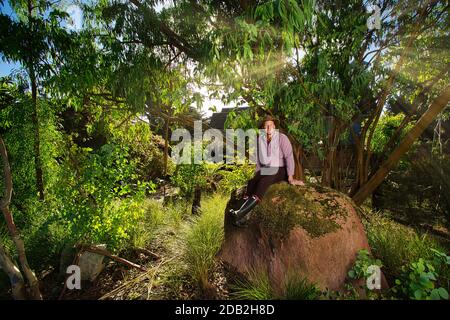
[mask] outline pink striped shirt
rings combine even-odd
[[[272,138],[270,142],[267,141],[267,137],[265,131],[261,130],[258,139],[258,149],[256,165],[256,171],[258,171],[263,167],[282,167],[286,166],[288,176],[294,176],[295,165],[292,146],[288,138],[285,134],[281,133],[277,130],[272,134]]]

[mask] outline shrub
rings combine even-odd
[[[417,300],[425,299],[426,300],[438,300],[443,299],[448,300],[449,296],[447,291],[445,288],[436,286],[439,276],[437,270],[443,265],[450,266],[450,257],[436,250],[431,250],[434,254],[434,260],[426,260],[421,258],[417,261],[413,262],[402,268],[402,274],[400,278],[395,280],[395,286],[392,290],[406,298]]]
[[[74,145],[70,148],[63,164],[66,171],[65,177],[61,179],[61,185],[59,191],[60,207],[61,215],[76,240],[89,243],[106,243],[110,249],[120,249],[135,231],[137,222],[143,218],[144,212],[141,203],[147,191],[153,191],[154,184],[147,182],[142,182],[136,179],[134,163],[128,161],[128,151],[117,145],[106,144],[101,147],[97,153],[88,148],[79,148]]]
[[[151,132],[148,123],[136,122],[124,127],[123,130],[113,130],[114,140],[119,144],[126,147],[129,151],[129,161],[133,160],[135,163],[136,174],[141,181],[149,181],[163,175],[164,169],[164,154],[163,156],[164,141],[161,137]],[[168,160],[168,172],[172,172],[172,161]]]
[[[411,224],[418,224],[425,223],[431,225],[441,225],[450,230],[450,193],[444,191],[450,189],[450,159],[448,155],[437,156],[424,153],[408,153],[404,160],[409,163],[408,168],[398,168],[392,171],[382,185],[378,188],[374,198],[374,205],[381,210],[387,210]],[[425,146],[425,148],[431,148],[431,146]]]
[[[406,265],[418,260],[419,258],[432,259],[432,255],[431,248],[437,250],[444,251],[444,248],[435,240],[427,234],[420,235],[411,228],[395,222],[379,213],[373,212],[370,215],[370,221],[365,222],[368,239],[370,245],[374,256],[382,260],[385,267],[385,273],[392,279],[399,276],[402,272],[402,266]]]
[[[358,252],[356,261],[353,266],[348,272],[349,278],[354,279],[364,279],[368,278],[371,274],[369,271],[369,266],[375,265],[381,268],[382,264],[381,260],[370,257],[369,252],[365,249],[363,249]]]
[[[222,177],[219,183],[218,190],[228,195],[234,190],[242,186],[246,185],[248,180],[253,176],[255,168],[254,165],[248,164],[236,165],[227,165],[223,166],[218,170],[218,174]]]

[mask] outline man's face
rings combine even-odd
[[[266,121],[264,124],[264,128],[267,135],[271,136],[273,134],[275,127],[275,125],[273,121]]]

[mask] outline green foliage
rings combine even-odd
[[[176,186],[180,188],[180,192],[181,196],[186,197],[191,197],[196,187],[205,188],[207,184],[208,180],[207,181],[208,176],[206,175],[207,169],[205,164],[181,164],[176,166],[174,173],[171,177],[171,182]]]
[[[438,298],[438,294],[442,298],[440,293],[445,294],[443,290],[438,288],[447,286],[450,276],[450,272],[448,256],[443,253],[446,249],[428,234],[421,235],[411,228],[399,224],[380,214],[374,212],[371,214],[370,221],[365,222],[369,243],[375,256],[383,260],[385,276],[395,284],[391,292],[395,298],[405,299],[421,299]]]
[[[35,184],[33,146],[34,140],[34,136],[32,124],[30,120],[32,110],[31,106],[31,102],[29,98],[24,96],[15,97],[20,99],[14,104],[10,105],[1,111],[2,127],[7,128],[7,132],[3,136],[6,145],[8,149],[11,169],[13,173],[13,182],[14,188],[18,197],[19,203],[24,202],[27,198],[34,197],[37,192]]]
[[[30,94],[23,93],[15,85],[2,81],[2,87],[12,98],[11,102],[1,107],[0,116],[0,125],[4,132],[2,135],[6,145],[9,157],[12,174],[14,190],[14,196],[11,204],[20,206],[29,201],[33,201],[37,193],[35,179],[34,146],[35,137],[34,130],[31,120],[33,111]],[[55,106],[53,101],[41,99],[38,102],[39,106],[38,115],[42,119],[39,123],[41,159],[45,186],[48,192],[52,193],[58,184],[57,180],[59,171],[59,167],[56,160],[60,154],[60,150],[62,145],[63,137],[58,128],[57,118],[54,110]],[[19,226],[26,222],[23,212],[19,212],[17,219]]]
[[[371,146],[372,150],[376,153],[381,153],[384,147],[388,142],[402,122],[405,116],[400,113],[395,115],[389,113],[385,113],[380,119],[374,133]],[[411,128],[412,124],[410,123],[404,127],[398,137],[393,146],[397,145],[398,143]]]
[[[21,217],[23,220],[19,228],[24,241],[28,261],[35,272],[39,272],[48,270],[49,266],[59,267],[59,263],[60,255],[66,244],[73,242],[70,231],[67,230],[64,223],[61,218],[57,201],[51,200],[39,201],[37,198],[24,203],[20,211],[13,207],[12,210],[14,217]]]
[[[42,119],[39,123],[41,159],[47,196],[44,202],[38,201],[35,179],[34,146],[35,135],[31,119],[33,111],[30,94],[25,92],[16,84],[8,83],[7,79],[1,79],[1,96],[2,104],[0,110],[0,125],[2,129],[2,136],[7,147],[13,182],[13,194],[10,207],[15,222],[23,237],[29,262],[34,270],[40,271],[46,268],[56,260],[65,242],[70,237],[65,233],[64,226],[59,218],[58,203],[55,199],[54,195],[59,186],[60,168],[56,159],[60,156],[63,137],[58,127],[54,101],[45,99],[38,99],[38,116]],[[9,248],[14,252],[14,245]],[[1,186],[3,191],[3,176]],[[9,95],[10,99],[6,100]]]
[[[250,12],[244,12],[234,19],[235,23],[216,30],[213,34],[215,40],[212,52],[215,60],[207,70],[207,74],[213,77],[217,77],[230,88],[225,95],[225,99],[239,101],[240,96],[245,97],[252,110],[229,120],[231,127],[243,122],[248,125],[253,121],[247,117],[251,113],[255,119],[258,113],[271,112],[283,120],[283,126],[307,151],[316,152],[321,156],[327,151],[327,143],[327,134],[328,128],[324,117],[332,115],[347,123],[358,110],[356,106],[368,93],[374,81],[374,77],[361,60],[360,52],[368,38],[364,36],[367,31],[366,22],[368,15],[358,1],[350,1],[344,5],[331,3],[311,1],[302,1],[301,5],[296,1],[279,0],[259,2]],[[239,65],[240,72],[236,72],[235,64]]]
[[[423,223],[450,227],[450,194],[444,191],[450,189],[450,160],[448,155],[428,155],[421,152],[410,152],[403,160],[404,165],[393,171],[379,188],[377,206],[380,209],[388,211],[411,224],[419,224]]]
[[[255,170],[254,165],[246,164],[241,165],[226,165],[221,168],[217,173],[222,177],[219,183],[218,190],[222,192],[228,196],[232,191],[241,186],[245,186],[247,182],[253,175]]]
[[[396,61],[405,61],[387,96],[402,97],[411,105],[449,62],[446,50],[434,50],[446,47],[448,22],[445,4],[438,3],[428,8],[424,19],[408,4],[385,3],[388,14],[380,30],[367,31],[367,6],[357,0],[343,2],[304,0],[259,1],[249,5],[234,1],[189,1],[176,1],[169,7],[157,8],[158,1],[144,1],[141,6],[109,0],[78,3],[83,9],[83,30],[72,31],[64,26],[69,16],[60,2],[32,1],[31,11],[26,1],[9,1],[16,15],[0,14],[0,54],[5,60],[19,62],[26,79],[16,78],[13,85],[0,82],[0,126],[10,157],[14,188],[11,210],[25,240],[31,265],[44,268],[55,259],[67,241],[103,242],[116,251],[128,245],[148,245],[167,224],[174,230],[188,225],[186,256],[195,279],[204,283],[213,264],[212,258],[221,238],[222,200],[206,200],[201,217],[187,222],[183,220],[186,210],[175,205],[163,206],[144,198],[155,189],[151,181],[163,172],[161,142],[140,119],[147,117],[150,127],[164,119],[185,124],[200,115],[191,111],[193,103],[200,109],[204,99],[196,87],[208,87],[212,97],[226,103],[249,104],[250,110],[238,114],[231,112],[226,127],[254,128],[262,113],[272,112],[306,152],[316,153],[321,157],[334,147],[327,139],[332,116],[342,125],[359,113],[365,122]],[[436,284],[450,274],[442,264],[431,263],[430,249],[440,247],[427,236],[422,236],[375,217],[367,228],[374,255],[382,259],[390,276],[410,275],[421,297],[445,297]],[[404,179],[390,175],[392,185],[404,201],[395,201],[406,215],[417,217],[416,211],[426,211],[426,218],[449,225],[448,171],[448,158],[442,157],[409,165],[409,159],[402,159],[399,173]],[[253,168],[247,165],[234,168],[203,165],[178,165],[171,179],[185,197],[191,196],[195,187],[228,193],[251,177]],[[268,225],[280,235],[299,223],[315,237],[334,229],[334,203],[330,200],[323,215],[295,216],[298,207],[277,203],[280,214],[265,217]],[[33,113],[28,82],[36,82],[41,155],[46,195],[45,201],[38,201],[35,179]],[[370,146],[378,155],[403,118],[388,114],[380,119]],[[448,83],[448,74],[443,74],[425,94],[420,110]],[[300,279],[289,284],[289,297],[310,296],[312,290]],[[412,35],[413,25],[427,25],[401,60],[399,55]],[[368,62],[367,52],[379,48],[386,39],[395,39],[395,49],[388,42],[376,63]],[[263,278],[248,296],[271,297]],[[306,210],[315,212],[319,202],[296,193]],[[0,222],[1,241],[13,251],[3,226]],[[362,256],[353,276],[359,276],[367,257]],[[349,132],[344,130],[336,140],[342,141]],[[75,110],[75,114],[62,115],[69,109]],[[427,279],[420,283],[422,273]]]
[[[420,259],[402,268],[402,274],[400,278],[395,280],[395,287],[391,290],[408,298],[416,300],[439,300],[441,299],[448,300],[449,296],[447,290],[443,287],[435,286],[439,276],[437,270],[441,265],[450,266],[450,257],[440,251],[432,250],[435,259],[431,260]]]
[[[59,197],[62,206],[61,213],[73,235],[75,239],[83,241],[108,244],[110,248],[116,249],[122,246],[136,227],[137,222],[141,219],[144,213],[139,203],[148,191],[153,190],[154,186],[151,182],[135,181],[136,177],[134,163],[127,160],[128,150],[116,145],[105,144],[96,154],[87,148],[80,148],[72,145],[67,154],[67,160],[64,164],[66,174],[60,190]]]
[[[136,170],[135,172],[139,180],[144,181],[150,181],[162,176],[164,171],[164,159],[163,154],[164,140],[151,131],[148,124],[141,122],[135,122],[122,128],[112,129],[113,140],[120,145],[128,149],[128,158],[133,161]],[[173,170],[171,161],[168,161],[168,173]]]
[[[380,258],[383,262],[386,274],[392,277],[398,277],[402,272],[402,266],[409,264],[422,258],[427,260],[432,258],[432,251],[429,249],[443,250],[442,246],[434,239],[430,236],[426,234],[421,235],[410,228],[395,222],[387,217],[375,212],[371,212],[369,221],[364,221],[370,247],[374,256]]]
[[[189,198],[193,195],[194,191],[197,187],[204,191],[215,191],[218,189],[221,191],[232,189],[232,183],[243,183],[248,175],[249,167],[242,168],[243,173],[241,172],[239,167],[233,166],[230,170],[230,167],[219,164],[202,162],[201,164],[180,164],[176,166],[173,174],[171,177],[171,182],[176,186],[180,188],[180,195]]]
[[[352,268],[348,271],[348,275],[350,279],[366,279],[372,274],[368,270],[369,266],[375,265],[381,268],[382,264],[381,260],[372,258],[369,253],[366,249],[361,249],[363,250],[358,251],[357,258]]]

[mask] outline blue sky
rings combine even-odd
[[[73,5],[67,6],[67,11],[71,16],[72,22],[71,20],[71,25],[68,26],[69,29],[80,29],[82,25],[82,12],[80,8]],[[13,72],[21,67],[19,63],[5,61],[4,57],[0,53],[0,77],[6,76]],[[16,17],[8,1],[4,1],[4,3],[0,5],[0,13],[8,15],[12,17]]]

